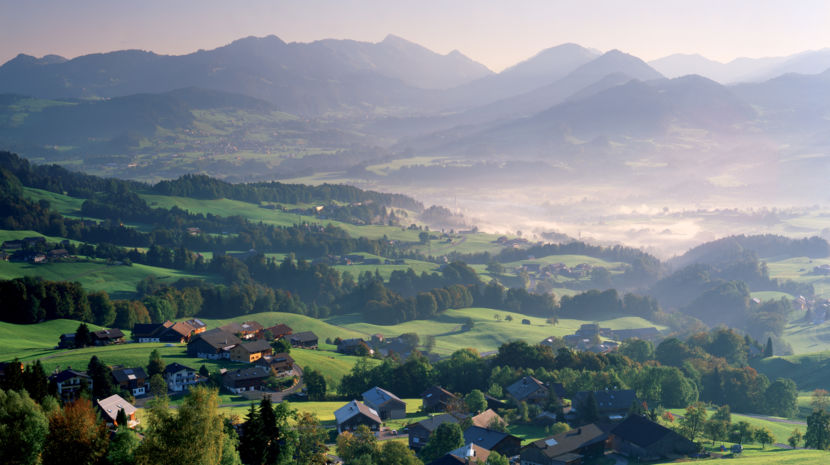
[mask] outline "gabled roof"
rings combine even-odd
[[[478,426],[484,428],[489,428],[493,421],[497,421],[499,423],[506,424],[505,420],[501,417],[492,409],[488,409],[483,412],[479,414],[472,417],[471,419],[474,426]]]
[[[388,391],[379,387],[373,387],[373,388],[363,393],[362,396],[364,402],[370,405],[378,406],[382,405],[390,400],[392,400],[406,404],[400,398]]]
[[[234,335],[224,331],[219,328],[214,328],[216,329],[209,330],[203,333],[198,334],[191,339],[189,345],[199,340],[202,340],[211,346],[216,349],[223,349],[221,348],[243,343],[240,339]]]
[[[247,322],[240,323],[232,322],[219,328],[235,334],[242,333],[252,333],[263,330],[263,326],[259,323],[255,321],[245,321]]]
[[[627,418],[617,425],[611,430],[611,434],[623,440],[645,448],[668,436],[672,436],[679,440],[688,441],[688,439],[665,427],[644,417],[637,415],[629,415]]]
[[[468,461],[472,463],[485,463],[490,454],[490,450],[484,448],[474,443],[466,443],[465,445],[448,453],[448,454],[456,457],[464,461]]]
[[[240,346],[246,351],[251,354],[264,352],[265,351],[272,350],[272,348],[268,342],[264,340],[258,340],[251,342],[243,342]]]
[[[178,363],[174,362],[166,366],[163,372],[165,374],[170,374],[179,372],[183,370],[192,371],[196,372],[196,370]]]
[[[421,396],[423,399],[430,400],[434,398],[451,399],[458,398],[454,394],[441,387],[436,385],[429,388],[422,393]]]
[[[69,379],[77,377],[85,378],[89,379],[90,378],[85,372],[81,372],[70,369],[66,369],[56,374],[51,375],[49,378],[50,380],[54,380],[55,382],[60,383]]]
[[[619,411],[628,410],[637,399],[636,395],[634,390],[604,390],[594,392],[594,396],[597,402],[598,412]],[[580,391],[575,394],[573,400],[573,406],[578,410],[579,406],[588,399],[589,391]]]
[[[547,389],[541,381],[532,376],[524,376],[523,378],[510,385],[506,389],[509,394],[520,401],[528,397],[541,389]]]
[[[450,414],[439,414],[441,415],[436,415],[429,418],[416,423],[413,426],[417,425],[422,427],[430,433],[435,431],[441,424],[446,423],[457,423],[460,421],[456,417]]]
[[[379,424],[383,423],[376,411],[363,403],[356,400],[354,400],[335,411],[334,414],[338,425],[343,423],[352,418],[358,415],[363,415]]]
[[[310,331],[305,331],[307,332],[302,332],[293,334],[288,336],[290,341],[306,342],[315,341],[319,339],[314,333]]]
[[[206,324],[199,319],[195,318],[194,319],[188,320],[185,322],[195,330],[197,330],[206,327]]]
[[[186,322],[177,322],[169,327],[168,331],[172,331],[180,335],[185,338],[190,336],[193,331],[196,329],[194,328]]]
[[[148,378],[146,373],[142,367],[137,367],[133,368],[118,368],[112,370],[112,374],[115,379],[118,383],[125,383],[142,379],[146,380]]]
[[[110,339],[117,339],[125,337],[123,333],[120,329],[115,328],[111,329],[106,329],[92,332],[94,338],[103,340]]]
[[[124,409],[126,414],[128,417],[135,413],[137,409],[134,406],[118,395],[113,395],[101,400],[97,400],[97,404],[105,416],[109,418],[109,420],[113,422],[116,420],[119,410]]]
[[[476,426],[471,426],[464,431],[464,439],[465,443],[474,443],[486,449],[490,450],[506,438],[513,436],[508,433],[506,433]]]
[[[270,376],[270,371],[263,367],[255,364],[254,366],[227,372],[223,376],[223,382],[228,383],[237,381],[263,379]]]
[[[552,458],[571,453],[589,445],[604,441],[607,437],[607,433],[594,424],[588,424],[575,429],[546,438],[535,441],[524,447],[526,448],[533,447],[538,449],[546,456]]]
[[[279,324],[265,329],[276,335],[284,335],[293,332],[292,328],[285,324]]]

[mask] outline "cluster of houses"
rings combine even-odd
[[[402,359],[408,358],[417,347],[418,343],[402,335],[390,338],[385,338],[382,334],[378,333],[371,336],[370,340],[365,340],[362,338],[336,339],[337,352],[347,355],[373,355],[378,354],[384,357],[388,357],[393,355],[397,355]],[[427,354],[432,362],[436,361],[438,356],[433,354]]]
[[[120,344],[125,342],[125,336],[121,330],[116,328],[111,329],[106,329],[90,332],[90,338],[93,346],[103,346],[115,344]],[[67,333],[60,336],[57,348],[62,349],[71,349],[76,347],[75,341],[76,333]]]
[[[66,248],[59,247],[69,245],[67,239],[54,248],[47,250],[47,246],[46,239],[41,236],[33,236],[21,239],[4,241],[0,247],[0,260],[7,261],[11,260],[38,263],[55,262],[70,258],[70,255]]]
[[[596,324],[583,324],[574,334],[564,336],[563,340],[566,346],[576,350],[598,353],[606,353],[619,349],[619,343],[615,341],[624,341],[630,339],[640,339],[655,342],[661,337],[660,331],[654,327],[649,327],[619,330],[612,330],[609,328],[602,328]],[[540,342],[540,344],[554,345],[554,338],[548,338]],[[606,341],[601,339],[606,337]]]
[[[526,465],[576,465],[596,458],[611,450],[636,460],[654,460],[687,456],[698,452],[700,446],[673,431],[644,417],[628,413],[632,405],[638,402],[633,391],[624,390],[575,393],[570,406],[565,409],[565,418],[572,424],[577,424],[578,410],[592,395],[596,402],[599,417],[596,422],[574,427],[569,431],[536,441],[522,447],[520,438],[505,431],[506,422],[492,409],[506,405],[495,399],[488,398],[488,410],[471,416],[458,407],[463,402],[461,398],[439,386],[433,386],[422,394],[422,411],[431,413],[428,418],[407,426],[409,447],[417,451],[424,447],[442,424],[448,423],[468,425],[463,432],[465,446],[448,453],[428,465],[438,465],[483,463],[493,451],[512,458],[511,462]],[[335,412],[338,433],[353,430],[360,425],[365,425],[374,431],[380,431],[384,420],[406,418],[406,403],[392,393],[378,386],[362,394],[362,400],[352,400]],[[512,401],[540,405],[547,402],[554,393],[564,403],[564,388],[559,384],[548,385],[531,376],[526,376],[506,388],[507,395]]]

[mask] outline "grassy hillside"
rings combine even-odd
[[[272,312],[264,312],[245,315],[227,319],[201,319],[211,328],[222,326],[231,322],[241,322],[250,320],[254,320],[262,324],[267,327],[282,323],[286,324],[292,328],[294,332],[313,331],[318,337],[321,343],[328,338],[334,339],[338,336],[342,338],[360,337],[362,334],[358,332],[336,326],[329,322],[302,315],[290,313]]]
[[[550,336],[563,336],[572,333],[587,321],[563,319],[555,326],[547,323],[545,319],[525,316],[520,314],[485,308],[469,308],[457,310],[449,310],[432,320],[416,320],[390,326],[373,325],[368,323],[361,322],[358,315],[340,316],[329,318],[328,322],[360,333],[366,336],[376,333],[391,336],[413,331],[418,334],[423,345],[428,335],[436,336],[435,353],[446,355],[460,349],[471,347],[483,352],[496,350],[502,344],[511,340],[521,339],[534,344]],[[610,327],[614,329],[623,329],[654,326],[663,328],[639,317],[625,317],[598,322],[604,327]],[[460,327],[467,318],[473,319],[474,325],[471,330],[462,332]],[[522,319],[530,319],[531,325],[521,325]],[[508,315],[512,317],[513,321],[504,320]],[[497,313],[501,320],[494,319]]]
[[[826,264],[830,264],[830,258],[819,259],[804,257],[793,258],[767,261],[770,277],[774,278],[787,279],[793,280],[798,282],[811,283],[815,287],[816,296],[826,298],[830,297],[830,276],[819,275],[811,274],[814,267]]]
[[[34,264],[22,262],[8,262],[0,261],[0,279],[9,279],[26,276],[39,276],[47,280],[60,281],[76,281],[81,283],[87,291],[103,290],[109,293],[112,298],[134,298],[136,294],[136,285],[144,278],[151,275],[155,276],[163,282],[172,283],[181,278],[190,278],[197,277],[210,281],[214,281],[214,277],[206,275],[198,275],[171,269],[138,264],[134,264],[130,266],[118,265],[108,265],[105,260],[82,258],[74,262],[69,261],[52,263]]]
[[[806,354],[830,350],[830,320],[819,324],[807,323],[803,321],[795,321],[788,324],[785,329],[784,335],[785,339],[792,347],[795,354]]]
[[[752,360],[751,366],[772,380],[782,377],[794,379],[800,391],[811,391],[815,389],[830,389],[830,351],[807,354],[788,356],[781,356]]]
[[[79,321],[59,319],[32,325],[18,325],[4,322],[0,322],[0,361],[8,361],[16,358],[25,359],[36,358],[41,356],[55,353],[54,347],[58,344],[60,335],[66,333],[74,333],[79,325]],[[92,330],[98,330],[103,328],[92,324],[87,325]]]

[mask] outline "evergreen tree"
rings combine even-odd
[[[578,410],[580,421],[585,424],[596,422],[599,418],[599,410],[596,398],[593,391],[589,391],[587,398],[579,405]]]
[[[112,378],[112,372],[110,368],[99,360],[97,356],[93,355],[91,358],[87,368],[87,373],[90,377],[92,381],[92,395],[94,399],[103,399],[110,396],[114,391],[114,386]]]
[[[118,412],[116,416],[116,424],[119,428],[123,428],[128,427],[128,418],[124,409],[122,407]]]
[[[825,450],[830,448],[830,414],[823,410],[814,410],[807,420],[807,430],[804,436],[805,447],[814,449]]]
[[[148,363],[147,368],[147,375],[151,377],[156,374],[163,374],[165,368],[165,364],[160,354],[156,348],[150,354]]]
[[[23,386],[35,402],[39,403],[43,402],[44,398],[49,394],[49,383],[48,378],[39,359],[34,362],[26,366],[23,375]]]
[[[14,360],[6,365],[4,372],[4,377],[0,378],[0,389],[19,391],[23,389],[25,384],[24,369],[23,365],[18,358],[14,358]]]
[[[199,370],[199,374],[201,377],[208,378],[210,375],[210,373],[206,365],[202,364]]]
[[[242,426],[242,433],[239,446],[241,460],[247,464],[263,464],[263,453],[261,445],[264,442],[258,407],[253,403],[251,403],[248,413]]]
[[[764,358],[772,357],[774,355],[773,350],[773,345],[772,340],[770,335],[767,340],[763,355]]]
[[[74,343],[76,348],[82,348],[88,346],[92,344],[90,331],[88,327],[85,323],[81,323],[78,327],[75,334],[75,339]]]
[[[430,437],[427,443],[420,453],[420,458],[426,463],[433,461],[451,451],[464,446],[464,439],[462,431],[458,424],[450,423],[442,423]]]

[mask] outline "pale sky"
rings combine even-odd
[[[778,56],[830,47],[830,0],[689,0],[578,0],[570,1],[548,0],[300,0],[296,1],[190,0],[0,0],[0,64],[21,53],[39,56],[52,53],[71,58],[84,54],[124,49],[142,49],[164,54],[184,54],[200,49],[212,49],[242,37],[274,34],[289,42],[308,42],[325,38],[343,38],[375,42],[392,33],[443,54],[455,49],[497,71],[531,56],[545,48],[568,42],[605,51],[616,48],[649,61],[674,53],[697,53],[725,62],[737,57]]]

